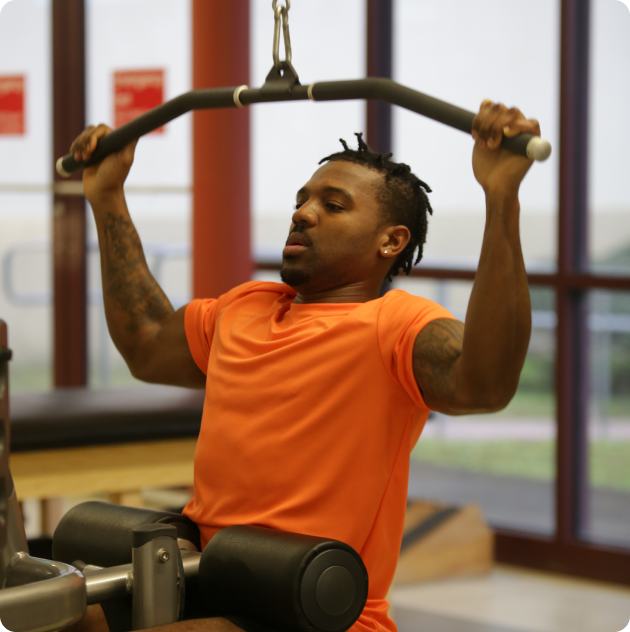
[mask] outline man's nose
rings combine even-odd
[[[315,226],[318,222],[318,216],[313,204],[307,202],[296,209],[292,217],[292,222],[295,224],[304,223],[309,226]]]

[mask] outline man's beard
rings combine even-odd
[[[311,275],[308,271],[296,269],[288,269],[282,268],[280,275],[282,281],[288,285],[294,288],[310,283]]]

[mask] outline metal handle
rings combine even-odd
[[[76,161],[71,153],[57,160],[57,171],[63,176],[67,176],[88,166],[96,164],[109,155],[121,150],[129,143],[152,131],[185,113],[193,110],[239,107],[257,103],[307,100],[322,101],[365,99],[378,99],[417,113],[470,134],[475,113],[443,101],[384,78],[368,78],[356,80],[321,82],[305,86],[297,84],[286,90],[254,89],[244,89],[243,86],[192,91],[163,104],[100,139],[89,161]],[[504,138],[501,146],[515,153],[540,161],[544,160],[551,154],[551,144],[530,134],[521,134],[513,138]]]
[[[52,632],[68,626],[82,618],[86,611],[86,589],[84,577],[74,567],[57,562],[32,558],[23,552],[13,565],[13,572],[38,579],[42,575],[49,578],[39,581],[0,590],[0,619],[5,627],[14,632]]]
[[[133,630],[142,630],[175,622],[178,617],[178,558],[177,531],[175,526],[166,524],[154,523],[138,526],[133,529],[134,546],[132,551],[133,585],[132,613]]]

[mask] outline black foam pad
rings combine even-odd
[[[70,564],[77,560],[97,566],[108,567],[132,563],[133,528],[140,525],[154,523],[170,524],[176,527],[178,538],[188,540],[201,550],[200,535],[197,525],[184,516],[169,512],[135,508],[94,501],[77,505],[65,514],[54,533],[53,542],[53,559]]]
[[[348,629],[357,619],[365,606],[368,590],[368,578],[366,569],[358,553],[347,544],[334,540],[250,526],[232,526],[219,531],[205,548],[200,562],[199,581],[202,596],[209,616],[237,615],[249,618],[279,632],[341,632]]]

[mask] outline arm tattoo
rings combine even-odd
[[[452,403],[456,392],[455,364],[461,355],[462,349],[464,326],[462,322],[452,319],[438,319],[425,326],[418,335],[414,344],[413,362],[414,374],[419,387],[426,399],[430,400],[433,404],[440,403],[448,405]]]
[[[104,288],[105,295],[115,301],[118,306],[129,318],[126,328],[131,333],[138,331],[141,326],[159,322],[172,313],[173,309],[168,299],[149,271],[140,240],[133,224],[129,219],[110,212],[105,218],[104,227],[104,239],[102,259]]]

